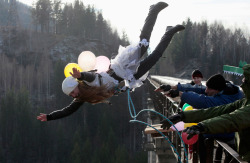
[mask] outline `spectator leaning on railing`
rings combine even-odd
[[[249,162],[250,160],[250,142],[249,138],[250,132],[250,64],[248,64],[243,67],[243,73],[244,77],[242,81],[241,87],[245,94],[245,98],[239,100],[235,102],[225,105],[203,109],[181,112],[168,118],[174,123],[176,123],[180,121],[184,121],[186,123],[198,123],[198,125],[190,127],[184,130],[184,131],[188,133],[188,139],[190,139],[193,135],[198,134],[212,134],[225,133],[236,132],[235,136],[236,138],[237,151],[241,155],[242,159]],[[169,124],[163,121],[163,128],[169,128]]]
[[[212,76],[205,82],[207,87],[205,91],[206,94],[199,94],[194,92],[188,91],[171,90],[168,92],[166,92],[166,95],[174,98],[175,97],[180,96],[182,102],[187,103],[197,109],[202,109],[210,107],[217,106],[233,102],[236,100],[240,99],[244,96],[243,95],[238,86],[235,85],[230,82],[225,80],[223,76],[219,74],[216,74]]]
[[[176,90],[171,90],[165,94],[172,97],[181,96],[181,102],[190,104],[192,106],[196,109],[205,109],[211,107],[227,104],[243,98],[243,94],[240,90],[238,86],[236,86],[229,82],[227,82],[223,76],[219,74],[216,74],[212,76],[205,82],[207,87],[205,91],[206,95],[196,94],[198,93],[192,92],[183,92]],[[223,141],[227,143],[233,148],[235,148],[234,141],[234,132],[231,133],[211,134],[203,134],[199,135],[199,153],[200,161],[202,162],[206,162],[207,158],[206,154],[206,150],[205,139],[208,138],[215,138],[219,140]],[[222,152],[221,154],[219,151],[223,149],[221,147],[216,150],[216,157],[215,159],[217,160],[221,159]],[[229,160],[231,159],[231,156],[226,153],[226,159]],[[217,153],[218,150],[218,154]]]
[[[178,84],[173,86],[169,85],[164,85],[164,84],[159,87],[160,88],[155,89],[156,92],[166,92],[172,89],[174,90],[183,91],[192,91],[200,94],[204,94],[205,92],[206,86],[202,85],[202,82],[203,76],[200,70],[196,69],[192,72],[192,81],[189,83],[184,84],[178,83]]]

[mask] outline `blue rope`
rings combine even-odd
[[[136,120],[130,120],[130,122],[138,122],[146,125],[154,129],[164,137],[172,147],[177,155],[179,160],[180,160],[180,163],[181,163],[181,158],[179,154],[176,149],[172,143],[168,138],[166,135],[165,135],[160,131],[154,127],[150,125],[149,124],[142,121]]]
[[[140,111],[139,112],[137,115],[135,109],[135,108],[133,104],[133,102],[130,95],[130,91],[128,88],[127,92],[128,96],[128,102],[129,110],[131,117],[135,120],[130,120],[130,122],[137,122],[142,123],[148,126],[149,126],[154,129],[164,137],[170,144],[173,148],[179,159],[181,162],[181,159],[179,155],[179,154],[174,146],[169,140],[167,136],[165,135],[160,131],[154,127],[147,123],[137,120],[136,121],[136,117],[138,117],[140,113],[141,113],[145,111],[150,111],[155,113],[159,115],[165,119],[175,128],[180,139],[183,145],[184,151],[186,158],[186,159],[188,163],[188,158],[187,151],[185,147],[185,144],[182,138],[180,133],[173,123],[170,120],[160,113],[155,111],[151,109],[144,109]],[[134,114],[133,116],[131,109],[131,104],[133,109]]]
[[[132,100],[130,96],[130,89],[127,90],[128,98],[128,102],[129,110],[130,114],[133,119],[136,119],[137,115],[136,114],[135,108],[133,104]],[[134,115],[132,114],[130,105],[132,105],[134,113]]]

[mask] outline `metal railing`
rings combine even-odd
[[[179,104],[179,99],[175,99],[169,98],[158,92],[154,92],[154,89],[158,87],[162,84],[154,80],[149,79],[146,84],[147,84],[147,89],[149,95],[148,102],[151,106],[152,104],[151,108],[167,117],[175,113],[180,109]],[[198,143],[193,144],[192,153],[192,154],[188,153],[188,159],[184,153],[184,146],[183,146],[179,137],[176,132],[166,132],[168,133],[164,133],[174,145],[177,151],[180,155],[181,156],[181,160],[180,160],[176,157],[178,162],[180,162],[187,163],[185,162],[199,163],[198,150]],[[213,144],[218,144],[234,158],[236,162],[243,163],[247,163],[241,159],[238,153],[225,143],[218,140],[211,139],[207,139],[206,142],[207,146],[206,150],[207,156],[207,163],[209,163],[213,162],[215,145]],[[153,149],[156,153],[157,156],[157,150],[167,149],[166,144],[166,142],[160,144],[158,139],[158,143],[156,143],[156,140],[150,142],[154,144]],[[152,114],[151,117],[150,115],[152,124],[153,125],[159,124],[159,123],[161,119]],[[152,133],[150,137],[160,139],[161,135],[156,133]],[[168,162],[164,158],[162,162],[158,157],[158,161],[159,163]],[[188,151],[188,147],[186,144],[185,146]],[[192,159],[190,159],[191,156]],[[152,144],[151,147],[152,149]]]

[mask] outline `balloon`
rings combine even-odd
[[[181,121],[177,123],[176,122],[175,127],[176,127],[178,131],[180,131],[184,130],[184,123],[185,122]],[[176,131],[176,130],[172,125],[171,128],[174,130],[172,131]]]
[[[184,111],[186,107],[191,106],[189,104],[185,103],[182,108],[183,112]]]
[[[78,64],[74,63],[69,63],[65,66],[64,70],[64,74],[66,78],[67,77],[71,76],[70,71],[72,74],[72,71],[73,73],[72,68],[75,68],[81,72],[82,72],[82,70]]]
[[[188,127],[190,127],[194,125],[197,125],[197,123],[185,123],[182,121],[181,121],[177,123],[176,122],[175,127],[176,127],[178,131],[181,131]],[[171,125],[171,129],[174,131],[176,131],[176,130],[173,125],[172,127]]]
[[[192,137],[192,138],[188,140],[187,138],[188,134],[186,132],[182,132],[182,138],[185,144],[191,145],[197,142],[198,139],[198,135],[197,134]]]
[[[176,122],[175,126],[179,132],[180,131],[181,131],[188,127],[195,125],[197,125],[197,123],[185,123],[182,121],[181,121],[177,123]],[[193,110],[193,107],[186,103],[185,103],[182,108],[184,111],[191,110]],[[171,128],[173,131],[177,131],[176,130],[172,125]]]
[[[98,56],[96,59],[96,61],[95,70],[96,68],[98,73],[103,72],[105,72],[109,69],[110,63],[109,57],[108,59],[106,56]]]
[[[185,123],[184,126],[184,128],[191,127],[189,126],[197,125],[197,123]],[[193,110],[194,110],[192,106],[188,105],[185,109],[184,107],[184,111]]]
[[[96,58],[94,54],[90,51],[84,51],[79,55],[78,60],[78,64],[81,68],[83,71],[87,71],[94,70],[94,68],[96,64]]]
[[[185,123],[184,126],[184,128],[190,127],[194,125],[197,125],[199,123]]]
[[[193,107],[191,106],[187,106],[184,111],[193,110]]]

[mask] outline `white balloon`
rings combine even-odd
[[[94,54],[90,51],[84,51],[79,55],[78,60],[78,64],[82,70],[83,71],[89,71],[94,69],[96,64],[96,58]]]

